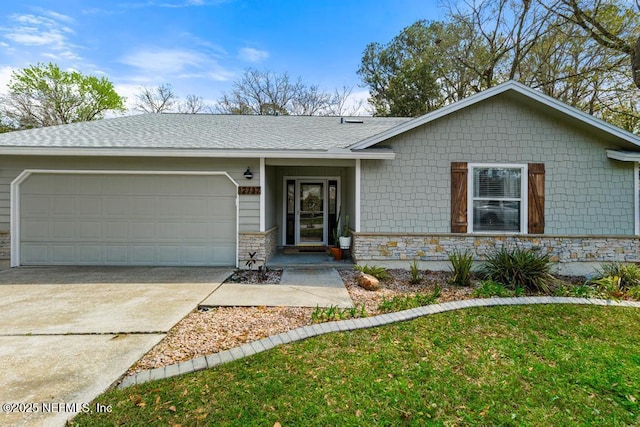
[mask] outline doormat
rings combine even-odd
[[[284,248],[283,251],[284,254],[290,254],[313,253],[325,253],[327,249],[323,246],[319,246],[315,247],[296,247]]]

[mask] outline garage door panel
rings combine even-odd
[[[102,217],[103,213],[103,209],[102,205],[103,201],[100,197],[90,196],[86,196],[75,200],[74,211],[75,209],[75,215],[80,218],[85,217]]]
[[[130,227],[130,233],[134,241],[153,241],[156,237],[156,222],[149,222],[137,221],[132,223]]]
[[[43,220],[36,219],[24,222],[23,224],[21,236],[26,240],[39,240],[43,236],[49,236],[50,223]]]
[[[79,241],[97,241],[101,240],[101,222],[77,222],[75,229],[75,239]]]
[[[33,265],[44,264],[50,264],[50,260],[48,254],[48,246],[43,244],[33,244],[28,242],[21,245],[21,253],[22,257],[31,260]]]
[[[129,208],[130,198],[119,196],[115,196],[112,195],[108,196],[103,196],[103,214],[109,218],[128,218],[129,214]]]
[[[57,241],[64,240],[73,241],[75,237],[75,230],[76,226],[74,221],[67,221],[51,220],[49,224],[51,228],[51,233],[50,237]],[[37,234],[31,238],[38,238],[41,234]]]
[[[129,264],[128,247],[124,245],[119,246],[106,246],[104,251],[105,257],[105,264],[110,265],[122,265]]]
[[[20,193],[21,264],[28,265],[64,264],[113,265],[235,265],[236,247],[236,186],[224,176],[124,175],[98,174],[92,175],[34,174],[21,184]]]
[[[72,243],[67,245],[53,245],[48,248],[49,253],[48,254],[51,259],[53,264],[65,264],[75,259],[76,255],[76,248]]]
[[[50,212],[52,216],[57,217],[68,217],[74,215],[75,207],[75,199],[71,197],[57,196],[52,197],[42,195],[36,198],[41,200],[42,206],[48,209],[50,205],[51,207]],[[28,211],[29,208],[25,207],[25,211]]]
[[[23,209],[28,210],[34,216],[38,216],[47,217],[51,213],[50,198],[48,197],[36,197],[38,196],[30,198],[23,203]]]
[[[122,241],[127,239],[129,235],[129,223],[125,221],[110,221],[101,223],[102,233],[102,240],[106,242],[113,241]]]

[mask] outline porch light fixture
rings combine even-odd
[[[250,170],[250,167],[247,167],[247,169],[243,174],[246,179],[251,180],[253,178],[253,174]]]

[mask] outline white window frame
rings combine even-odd
[[[528,168],[527,164],[495,163],[469,163],[467,175],[467,225],[469,233],[484,234],[503,234],[507,235],[514,234],[528,234]],[[520,201],[521,205],[520,216],[520,231],[478,231],[474,230],[473,214],[474,200],[474,169],[487,169],[485,168],[502,169],[521,169],[521,195],[519,199],[505,199],[507,200]]]

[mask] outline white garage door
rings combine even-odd
[[[236,261],[236,186],[224,175],[46,174],[38,173],[28,177],[20,186],[20,256],[22,265],[147,265],[234,266]]]

